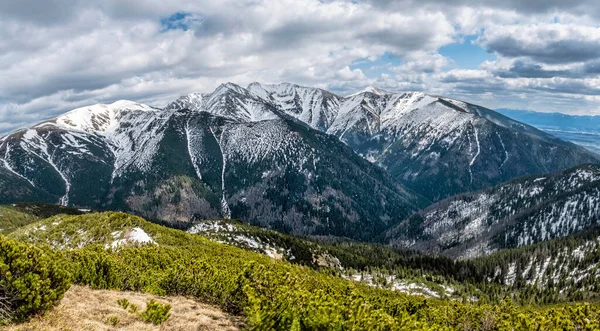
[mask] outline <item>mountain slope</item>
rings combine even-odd
[[[504,250],[468,261],[474,264],[480,275],[492,282],[500,283],[515,289],[525,303],[550,302],[555,302],[563,300],[596,300],[600,295],[600,250],[600,228],[596,226],[569,236],[513,249]],[[540,291],[532,296],[531,287]]]
[[[487,329],[510,329],[519,328],[548,329],[557,325],[565,325],[577,329],[598,328],[598,303],[573,303],[549,306],[527,306],[513,305],[512,300],[497,296],[494,301],[474,302],[464,294],[463,301],[432,298],[404,294],[396,287],[396,279],[391,291],[341,278],[329,272],[323,272],[277,260],[173,229],[166,228],[126,214],[109,212],[76,216],[59,215],[26,227],[12,236],[28,241],[43,244],[25,244],[1,236],[5,255],[36,253],[45,258],[53,257],[59,267],[69,270],[73,284],[90,286],[94,288],[151,293],[159,296],[180,295],[192,299],[215,304],[227,312],[245,317],[247,328],[265,330],[293,330],[302,325],[321,330],[401,330],[405,329],[426,330],[461,330],[474,325],[482,325]],[[389,283],[383,276],[372,284]],[[42,243],[65,248],[59,252]],[[488,290],[495,292],[488,284]]]
[[[390,243],[400,246],[440,253],[454,257],[479,256],[501,248],[517,247],[568,235],[594,226],[600,222],[600,165],[584,165],[563,172],[541,176],[530,176],[514,180],[483,191],[455,196],[435,204],[404,221],[394,229],[388,232],[387,237]]]
[[[278,110],[303,122],[318,130],[325,131],[332,125],[338,114],[341,98],[334,94],[327,91],[315,88],[304,87],[293,84],[286,83],[275,85],[262,85],[258,83],[253,83],[248,86],[248,90],[254,95],[274,105]]]
[[[220,86],[213,94],[184,96],[167,107],[171,109],[192,109],[198,111],[205,111],[238,120],[253,121],[271,117],[273,113],[288,116],[305,123],[314,128],[336,136],[364,158],[383,167],[394,177],[430,200],[436,201],[455,194],[484,188],[519,176],[559,171],[582,163],[600,162],[600,157],[578,146],[563,141],[525,124],[513,120],[489,109],[459,101],[418,92],[394,93],[374,88],[369,88],[344,98],[320,89],[304,87],[286,83],[275,85],[250,84],[246,89],[231,83]]]
[[[409,192],[380,169],[356,155],[336,138],[314,130],[258,100],[247,91],[231,85],[225,85],[206,98],[209,111],[175,110],[159,110],[135,103],[122,101],[109,105],[99,105],[78,109],[57,118],[14,133],[2,139],[0,153],[7,179],[1,184],[16,187],[6,193],[4,203],[26,200],[52,201],[73,206],[131,211],[148,218],[174,223],[222,216],[241,218],[251,223],[296,234],[338,235],[369,240],[422,205],[426,201]]]
[[[197,221],[187,232],[219,242],[267,255],[275,260],[282,260],[343,278],[362,282],[374,287],[392,289],[399,292],[437,298],[460,298],[464,295],[486,300],[503,293],[503,287],[498,283],[483,283],[486,279],[470,261],[454,261],[444,257],[429,256],[410,251],[397,250],[384,246],[337,239],[335,244],[327,244],[251,226],[230,220]],[[79,215],[58,214],[45,219],[34,218],[20,223],[20,227],[11,230],[8,236],[18,240],[68,251],[94,246],[114,250],[139,246],[165,247],[174,246],[186,248],[203,241],[199,238],[191,239],[182,231],[161,226],[127,214],[110,212]],[[8,224],[12,215],[0,214],[0,224]],[[0,206],[0,211],[12,209]]]
[[[197,222],[186,232],[167,228],[130,215],[112,212],[77,215],[60,214],[42,220],[31,215],[25,215],[26,221],[15,223],[11,220],[13,215],[4,212],[15,207],[0,206],[0,224],[11,224],[19,226],[10,230],[8,236],[19,240],[68,251],[90,247],[118,250],[139,246],[152,248],[177,247],[187,250],[209,245],[215,246],[217,242],[264,254],[275,260],[283,260],[336,276],[403,293],[423,295],[429,298],[460,299],[483,302],[500,302],[508,295],[521,304],[532,304],[587,300],[594,300],[600,297],[600,257],[598,253],[600,228],[596,227],[570,236],[514,249],[503,250],[480,258],[458,261],[438,256],[429,256],[414,251],[396,250],[386,246],[339,240],[332,244],[295,237],[229,220],[214,220]],[[52,206],[32,206],[38,208],[42,207],[52,211]],[[200,236],[211,239],[210,245]]]
[[[155,109],[132,102],[121,101],[108,105],[98,105],[77,109],[57,118],[42,123],[30,128],[17,131],[3,138],[0,144],[0,153],[4,167],[30,183],[26,187],[41,192],[32,196],[38,201],[48,202],[58,198],[60,204],[93,207],[98,206],[108,193],[112,181],[126,168],[133,165],[140,168],[146,165],[154,146],[161,136],[155,129],[156,123],[160,121],[160,113]],[[44,199],[38,199],[41,194]]]
[[[364,92],[343,100],[338,118],[327,131],[337,136],[360,154],[385,168],[395,177],[419,193],[434,201],[458,193],[481,189],[518,176],[556,171],[586,162],[598,162],[598,157],[572,144],[566,143],[529,126],[513,121],[488,109],[458,101],[419,93],[387,94]]]

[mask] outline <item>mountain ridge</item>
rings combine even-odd
[[[572,115],[561,113],[547,113],[523,110],[497,109],[497,111],[516,120],[529,124],[558,137],[564,140],[575,143],[595,153],[600,153],[600,115]]]
[[[7,182],[17,182],[31,192],[26,198],[15,196],[16,188],[4,192],[0,196],[7,203],[24,200],[38,200],[82,207],[131,211],[155,220],[181,222],[218,216],[243,218],[251,223],[297,234],[341,235],[368,240],[422,205],[424,200],[403,187],[388,176],[385,171],[354,154],[349,148],[335,138],[284,116],[262,121],[249,121],[253,115],[246,111],[247,117],[234,119],[203,112],[187,110],[158,110],[134,103],[121,103],[82,109],[7,136],[0,144],[1,161],[22,177],[17,176],[6,169]],[[231,98],[229,85],[212,97],[214,104],[236,102],[237,90]]]
[[[321,89],[305,87],[288,83],[265,85],[254,82],[246,88],[230,83],[220,86],[216,91],[230,90],[232,104],[242,104],[227,109],[256,110],[255,104],[257,99],[262,99],[267,105],[260,106],[260,119],[269,104],[273,113],[293,118],[314,128],[337,137],[366,159],[381,166],[404,184],[430,200],[436,201],[458,193],[476,190],[527,174],[553,172],[583,163],[600,161],[600,156],[528,125],[513,120],[492,110],[465,102],[418,92],[395,93],[372,88],[344,97]],[[201,111],[215,112],[213,104],[195,103],[178,107]],[[521,164],[506,161],[510,158],[518,159]],[[203,101],[212,94],[205,94]],[[173,103],[168,108],[177,107]]]

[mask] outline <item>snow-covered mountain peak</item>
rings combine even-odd
[[[99,105],[104,105],[116,110],[120,111],[125,110],[130,110],[151,111],[155,111],[159,109],[157,109],[147,105],[132,101],[128,100],[119,100],[109,104],[101,104]]]
[[[306,87],[288,83],[283,83],[270,85],[268,84],[262,85],[258,83],[253,83],[248,86],[249,92],[256,97],[266,101],[279,110],[289,115],[298,119],[314,128],[324,131],[332,124],[338,112],[339,108],[340,98],[336,95],[327,91],[318,88]]]
[[[151,112],[159,110],[150,106],[127,100],[120,100],[110,104],[98,104],[86,107],[78,108],[59,116],[53,120],[41,124],[37,127],[53,123],[60,127],[88,132],[104,132],[117,125],[121,116],[126,113],[135,112]]]
[[[270,100],[272,94],[279,95],[286,95],[293,94],[297,88],[304,89],[310,89],[307,87],[303,87],[293,84],[288,83],[270,84],[262,84],[255,82],[248,85],[248,91],[252,94],[265,100]]]
[[[239,121],[248,122],[253,122],[280,118],[273,110],[273,107],[266,101],[252,94],[246,89],[238,85],[231,83],[226,83],[218,86],[215,91],[205,96],[205,100],[201,109],[198,110]]]
[[[401,112],[405,112],[417,109],[423,108],[439,101],[439,98],[426,94],[422,92],[409,92],[398,95],[393,100],[393,107],[396,111]]]
[[[165,107],[166,110],[179,110],[183,109],[196,110],[200,110],[203,106],[206,98],[206,94],[198,93],[193,93],[186,95],[182,96]]]
[[[294,163],[295,169],[306,171],[307,152],[339,146],[331,155],[352,156],[361,169],[366,163],[355,156],[353,152],[386,169],[394,178],[430,200],[436,201],[455,194],[488,187],[521,175],[542,173],[562,169],[586,162],[598,162],[598,157],[520,123],[511,120],[483,107],[420,92],[378,94],[367,92],[351,97],[342,97],[321,89],[285,83],[274,85],[250,84],[247,89],[229,82],[206,94],[194,93],[180,98],[164,111],[130,101],[122,101],[79,108],[26,130],[17,131],[0,141],[0,177],[7,176],[19,182],[30,181],[31,187],[48,187],[48,194],[66,204],[89,195],[87,182],[78,192],[76,179],[103,175],[106,190],[111,185],[123,185],[148,175],[152,183],[161,178],[163,171],[171,171],[171,175],[186,174],[211,181],[217,195],[229,194],[223,184],[235,160],[253,161],[242,167],[266,166],[258,174],[275,169],[272,163],[255,161],[275,155],[275,159]],[[310,149],[298,150],[295,138],[315,135],[305,142]],[[312,131],[300,122],[320,131],[335,135],[346,147],[330,137]],[[595,176],[593,171],[581,171],[574,179]],[[104,191],[86,201],[101,201],[108,191]],[[228,205],[221,205],[224,215],[228,214]],[[207,177],[201,172],[219,170]],[[94,164],[96,173],[90,174],[90,164]],[[132,203],[145,206],[143,199]],[[183,154],[190,154],[186,160],[179,158]],[[129,192],[135,186],[122,187]],[[238,174],[246,174],[245,170],[238,170]],[[310,171],[320,168],[314,164]],[[233,181],[239,184],[245,178]]]
[[[259,88],[263,88],[271,90],[279,88],[285,88],[300,87],[299,85],[291,83],[284,82],[276,84],[267,84],[258,82],[254,82],[250,84],[249,84],[247,88],[249,90],[257,89]]]
[[[229,82],[228,83],[220,84],[211,95],[212,96],[218,95],[230,92],[233,92],[244,95],[248,94],[248,90],[236,84]]]
[[[273,102],[274,101],[277,103],[283,99],[303,98],[310,95],[325,95],[338,97],[327,91],[317,88],[302,86],[295,84],[285,82],[277,84],[262,84],[255,82],[249,85],[247,89],[251,94],[264,100]]]
[[[562,169],[584,162],[593,162],[597,157],[531,127],[510,119],[486,108],[461,101],[421,92],[390,92],[371,86],[352,96],[343,97],[318,88],[306,87],[288,83],[274,84],[252,83],[245,88],[230,83],[219,86],[213,93],[203,95],[202,105],[199,110],[241,122],[254,122],[284,117],[292,117],[314,128],[337,137],[366,159],[381,165],[389,171],[432,199],[437,200],[459,192],[479,189],[519,175]],[[429,189],[440,182],[445,182],[444,191]],[[579,161],[563,160],[557,155],[569,155]]]
[[[272,90],[272,88],[268,88],[274,85],[264,85],[257,82],[252,82],[254,83],[249,84],[247,88],[248,91],[254,96],[264,100],[269,100],[270,98],[270,94]]]
[[[371,93],[380,96],[387,94],[390,94],[390,92],[383,90],[373,86],[369,86],[360,91],[349,95],[346,97],[351,97],[362,94],[367,93]]]

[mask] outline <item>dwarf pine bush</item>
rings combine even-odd
[[[64,292],[70,287],[70,276],[63,260],[50,250],[46,251],[31,245],[12,240],[0,234],[0,321],[7,322],[13,320],[19,321],[25,319],[33,314],[47,310],[63,297]]]
[[[124,214],[102,214],[98,224],[89,214],[80,219],[88,226],[97,226],[103,235],[93,238],[102,238],[120,224],[143,227],[159,244],[139,247],[124,246],[117,250],[105,250],[106,241],[98,240],[96,244],[65,251],[55,259],[63,259],[68,265],[74,283],[95,288],[147,292],[159,295],[180,295],[217,305],[227,312],[245,317],[249,329],[254,330],[480,330],[600,330],[600,303],[541,306],[518,305],[503,296],[492,305],[484,302],[458,301],[413,296],[393,291],[376,288],[317,271],[310,268],[272,259],[266,256],[234,247],[220,244],[183,232],[145,223],[140,219],[133,220]],[[166,305],[152,301],[140,315],[150,323],[164,323],[170,312]],[[39,264],[50,251],[46,252],[24,244],[18,244],[23,250],[36,252],[22,262],[26,265],[31,260]],[[3,257],[2,276],[6,269],[17,269]],[[78,219],[65,220],[60,224],[73,225]],[[43,272],[39,279],[48,279]]]
[[[127,310],[128,306],[129,308],[130,303],[126,298],[122,298],[122,299],[117,300],[117,304],[124,309]]]
[[[141,313],[140,316],[145,323],[151,323],[155,325],[159,325],[163,323],[169,319],[171,306],[167,304],[163,304],[152,299],[147,302],[146,306],[146,310]]]
[[[113,326],[113,327],[118,325],[120,323],[120,319],[119,318],[115,316],[111,316],[106,319],[104,323],[107,325]]]

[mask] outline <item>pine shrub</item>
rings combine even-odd
[[[151,323],[155,325],[159,325],[163,323],[169,319],[171,306],[168,304],[163,304],[152,299],[147,302],[146,306],[146,310],[141,313],[140,316],[145,323]]]
[[[61,299],[70,285],[70,275],[63,260],[56,253],[12,240],[0,234],[0,321],[4,323],[11,321],[22,321],[34,314],[48,310]]]
[[[126,311],[130,304],[128,300],[126,298],[122,298],[122,299],[117,300],[117,304],[124,309],[125,309]]]
[[[104,323],[107,325],[113,326],[117,326],[120,322],[120,320],[119,318],[115,316],[111,316],[106,319]]]
[[[377,288],[347,280],[309,268],[271,259],[263,255],[206,240],[200,237],[127,218],[124,214],[103,214],[103,223],[97,223],[90,214],[82,217],[88,227],[96,225],[103,238],[121,224],[143,226],[160,245],[137,247],[124,246],[117,250],[106,250],[104,240],[95,245],[66,251],[56,259],[63,258],[68,264],[74,283],[106,289],[148,292],[160,295],[181,295],[216,305],[230,313],[244,316],[250,330],[509,330],[532,329],[537,330],[570,329],[591,330],[600,329],[600,307],[599,303],[546,306],[521,305],[522,300],[504,295],[497,286],[488,288],[495,292],[494,301],[473,302],[470,298],[476,290],[473,285],[466,286],[460,292],[465,298],[462,302],[444,299],[425,298]],[[139,316],[149,323],[160,324],[169,318],[170,307],[152,300]],[[490,262],[483,264],[479,269],[494,273],[495,264]],[[414,265],[431,264],[438,260],[413,259]],[[137,308],[129,304],[129,312],[137,314]],[[374,250],[366,256],[378,256],[379,250]],[[385,278],[379,277],[379,283],[386,283]],[[353,264],[358,268],[361,261]],[[36,252],[40,250],[25,246]]]
[[[136,305],[132,303],[129,304],[129,308],[128,312],[134,314],[136,314],[138,310],[138,309],[137,305]]]

